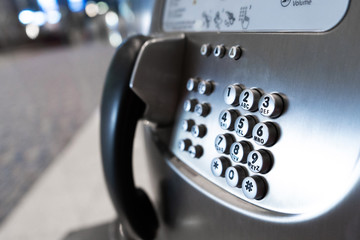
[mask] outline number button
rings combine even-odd
[[[256,121],[254,117],[247,115],[243,116],[241,116],[236,119],[235,124],[235,131],[238,136],[242,137],[251,138],[252,136],[252,130],[254,127],[256,123]]]
[[[244,141],[240,141],[242,142],[235,142],[231,145],[230,150],[230,156],[232,160],[233,161],[237,163],[242,162],[242,163],[246,163],[247,157],[250,151],[252,150],[250,144]]]
[[[281,96],[275,93],[270,93],[272,94],[267,94],[262,96],[260,100],[258,105],[259,111],[263,116],[273,118],[280,116],[283,110],[283,100]]]
[[[245,110],[252,111],[256,111],[258,107],[258,103],[261,96],[261,93],[256,89],[247,89],[243,91],[240,96],[240,106]]]
[[[263,198],[266,194],[267,189],[265,181],[262,177],[258,176],[255,176],[251,177],[246,177],[242,182],[242,190],[245,196],[250,199],[254,199],[259,200]]]
[[[198,103],[197,105],[196,103],[194,110],[197,115],[200,116],[204,117],[207,116],[210,111],[210,105],[206,103]]]
[[[264,122],[262,123],[257,123],[253,129],[252,133],[253,137],[253,140],[259,145],[268,147],[273,145],[277,141],[278,135],[277,129],[274,124],[273,124],[269,122]]]
[[[252,172],[257,173],[267,173],[270,169],[272,164],[271,155],[265,150],[261,149],[259,150],[255,150],[250,152],[247,157],[247,163],[248,167]]]
[[[195,145],[197,146],[190,146],[188,150],[189,153],[192,158],[199,158],[201,157],[203,153],[203,148],[199,145]]]
[[[212,160],[211,165],[211,170],[214,176],[219,177],[224,177],[226,169],[230,166],[230,162],[227,158],[223,157],[219,157]]]
[[[210,44],[203,44],[200,49],[200,51],[201,55],[205,56],[209,56],[211,54],[212,48]]]
[[[219,153],[224,154],[222,153],[229,154],[229,150],[231,145],[234,141],[234,139],[232,135],[228,134],[218,134],[215,140],[215,148],[217,151]]]
[[[196,91],[198,86],[199,80],[196,78],[190,78],[187,82],[186,87],[189,92],[194,91]]]
[[[243,179],[247,176],[246,170],[240,166],[235,166],[233,167],[229,167],[226,169],[225,176],[226,181],[229,186],[233,187],[237,187],[241,188]]]
[[[222,45],[217,45],[214,50],[214,56],[220,58],[222,58],[225,54],[225,50],[226,52],[224,45],[220,44]]]
[[[191,119],[187,120],[183,120],[181,124],[181,127],[183,131],[187,131],[187,132],[191,131],[192,126],[195,125],[195,122]]]
[[[194,137],[201,138],[205,136],[207,130],[206,129],[205,125],[201,125],[203,124],[199,125],[195,125],[191,128],[191,132]]]
[[[240,46],[232,46],[229,51],[229,58],[236,60],[240,58],[242,52]]]
[[[201,80],[199,84],[198,85],[198,92],[203,95],[208,95],[212,92],[213,88],[213,85],[211,81],[207,80]]]
[[[230,85],[225,88],[223,96],[224,96],[224,100],[226,104],[235,106],[239,105],[238,99],[239,99],[240,94],[242,90],[242,88],[238,85]]]
[[[234,123],[236,119],[238,116],[238,114],[236,110],[224,110],[220,113],[219,118],[219,124],[222,129],[227,130],[234,130]]]
[[[182,139],[184,140],[180,140],[178,143],[178,149],[181,151],[187,151],[191,145],[191,143],[192,145],[191,140],[187,139]]]
[[[195,107],[195,105],[199,102],[195,99],[189,99],[185,101],[183,106],[185,111],[188,112],[193,112]]]

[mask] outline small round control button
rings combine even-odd
[[[183,106],[185,111],[188,112],[193,112],[195,107],[195,105],[199,102],[195,99],[189,99],[185,101]]]
[[[194,78],[190,78],[187,82],[186,87],[189,92],[194,91],[196,91],[198,86],[199,80],[200,79]]]
[[[205,125],[201,125],[203,124],[199,125],[196,125],[192,126],[191,131],[191,132],[194,137],[201,138],[206,134],[206,129]]]
[[[197,115],[200,116],[204,117],[207,116],[210,111],[210,105],[207,103],[199,103],[195,105],[195,109],[194,110]]]
[[[234,139],[232,135],[228,134],[218,134],[215,140],[215,148],[217,151],[219,153],[224,154],[222,153],[229,154],[229,150],[231,145],[234,141]]]
[[[238,136],[242,137],[251,138],[252,136],[252,132],[254,125],[255,127],[256,122],[255,118],[251,116],[247,115],[243,116],[241,116],[236,119],[235,124],[235,131]]]
[[[191,140],[187,139],[182,139],[184,140],[180,140],[178,143],[178,149],[181,151],[187,151],[191,145],[191,143],[192,145]]]
[[[183,131],[189,131],[187,132],[191,131],[192,126],[196,124],[195,123],[194,120],[190,119],[186,120],[183,120],[181,124],[181,127]]]
[[[199,84],[198,85],[198,92],[203,95],[207,95],[211,93],[213,89],[213,85],[211,81],[207,80],[201,80]]]
[[[214,56],[217,57],[222,58],[225,54],[226,49],[225,49],[224,45],[220,44],[222,45],[217,45],[214,50]]]
[[[256,111],[258,107],[258,103],[261,96],[261,94],[258,90],[254,89],[247,89],[243,91],[242,92],[239,99],[240,105],[244,110],[252,111]]]
[[[240,166],[235,166],[233,167],[229,167],[226,169],[225,176],[226,181],[229,186],[233,187],[237,187],[241,188],[243,179],[246,178],[247,174],[245,170]]]
[[[201,157],[203,153],[203,148],[199,145],[195,145],[197,146],[190,146],[188,150],[189,153],[192,158],[199,158]]]
[[[239,105],[239,102],[238,102],[240,94],[241,94],[242,88],[238,85],[228,85],[224,91],[223,97],[224,95],[224,100],[226,104],[235,106]]]
[[[209,56],[211,54],[212,48],[210,44],[203,44],[200,49],[200,51],[201,55],[205,56]]]
[[[223,110],[220,114],[218,119],[220,127],[225,130],[234,130],[234,123],[239,114],[238,113],[236,110]]]
[[[260,99],[258,107],[261,114],[266,117],[276,118],[276,117],[280,116],[283,110],[283,104],[284,106],[283,100],[281,96],[275,93],[270,93],[272,94],[267,94],[262,96]]]
[[[235,142],[231,145],[230,150],[230,156],[232,160],[233,161],[237,163],[241,162],[245,164],[249,153],[252,149],[250,144],[244,141],[240,141],[242,142]]]
[[[272,164],[271,155],[265,150],[261,149],[259,150],[254,150],[249,153],[247,157],[247,163],[248,167],[252,172],[257,173],[267,173],[270,169]]]
[[[229,58],[236,60],[240,58],[242,51],[240,47],[241,46],[232,46],[230,49],[228,54]]]
[[[274,124],[273,124],[269,122],[260,122],[262,123],[257,123],[254,127],[252,133],[253,136],[253,140],[259,145],[268,147],[273,145],[277,141],[278,135],[277,129]]]
[[[250,199],[254,199],[259,200],[263,198],[266,194],[267,189],[265,181],[262,177],[258,176],[255,176],[251,177],[246,177],[242,182],[242,190],[245,196]]]
[[[231,165],[229,160],[227,158],[223,157],[219,157],[212,160],[211,165],[211,170],[214,176],[220,177],[224,177],[225,176],[225,172],[227,168]]]

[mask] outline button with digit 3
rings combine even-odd
[[[234,130],[234,123],[239,114],[238,113],[236,110],[223,110],[220,114],[218,119],[220,127],[225,130]]]
[[[215,150],[216,148],[217,152],[222,153],[229,154],[229,150],[231,145],[234,141],[234,139],[232,135],[230,134],[218,134],[215,140]]]
[[[196,91],[198,86],[199,80],[200,79],[194,78],[190,78],[187,82],[186,86],[187,90],[191,92],[192,91]]]
[[[258,176],[254,176],[250,177],[246,177],[242,182],[242,190],[245,196],[250,199],[254,199],[259,200],[263,198],[266,194],[267,189],[265,181],[262,177]]]
[[[225,172],[227,168],[231,165],[229,159],[228,159],[225,157],[220,157],[212,160],[211,165],[211,170],[214,176],[220,177],[224,177],[225,176]]]
[[[247,176],[247,173],[245,169],[240,166],[236,166],[232,167],[229,167],[226,169],[225,176],[226,181],[229,186],[233,187],[237,187],[241,188],[243,179]]]
[[[198,85],[198,92],[203,95],[208,95],[212,92],[213,88],[213,85],[211,81],[209,80],[201,80],[199,84]]]
[[[242,92],[239,99],[240,105],[244,110],[252,111],[256,111],[258,107],[258,103],[261,96],[261,92],[256,89],[247,89],[243,91]]]
[[[254,127],[252,132],[253,138],[254,141],[259,145],[268,147],[274,145],[277,140],[278,136],[278,132],[276,127],[273,123],[269,122],[260,122],[262,123],[257,123]]]
[[[201,157],[203,153],[203,148],[199,145],[195,145],[197,146],[190,146],[188,150],[189,153],[192,158],[199,158]]]
[[[251,138],[252,136],[252,132],[254,125],[255,127],[256,122],[255,118],[249,115],[244,115],[246,116],[241,116],[236,119],[235,124],[235,131],[238,136],[242,137]]]
[[[230,150],[230,156],[232,160],[233,161],[237,163],[242,162],[242,163],[246,163],[247,157],[249,153],[252,149],[250,144],[244,141],[240,141],[242,142],[235,142],[231,145]]]
[[[241,86],[237,85],[228,85],[225,89],[223,94],[224,100],[226,104],[235,106],[239,105],[239,104],[238,100],[242,90]]]
[[[266,173],[270,170],[272,163],[271,156],[266,150],[262,149],[258,150],[254,150],[249,153],[247,157],[247,163],[248,167],[252,172],[257,173],[262,173],[262,174]]]
[[[269,94],[263,95],[260,100],[258,105],[259,111],[263,116],[268,117],[275,118],[281,115],[281,114],[283,110],[283,104],[284,106],[283,100],[281,96],[275,93],[271,93]]]

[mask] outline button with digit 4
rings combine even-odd
[[[198,86],[199,80],[200,79],[194,78],[190,78],[187,82],[186,87],[189,92],[194,91],[196,91]]]
[[[239,99],[240,105],[244,110],[252,111],[256,111],[258,108],[258,103],[261,96],[261,94],[259,90],[252,88],[254,89],[247,89],[243,91],[242,92]]]
[[[225,172],[227,168],[231,165],[229,159],[228,159],[225,157],[220,157],[212,160],[211,165],[211,170],[214,176],[220,177],[224,177],[225,176]]]
[[[242,137],[251,138],[252,136],[252,130],[256,123],[256,119],[253,117],[249,115],[245,115],[237,118],[235,122],[235,131],[238,136]]]
[[[203,153],[203,148],[199,145],[195,145],[197,146],[190,146],[188,150],[189,153],[192,158],[199,158],[201,157]]]
[[[239,114],[238,113],[236,110],[223,110],[220,114],[218,119],[220,127],[225,130],[230,130],[230,131],[234,130],[234,123]]]
[[[197,115],[200,116],[204,117],[208,115],[210,111],[210,105],[207,103],[199,103],[196,105],[195,106],[194,110]]]
[[[253,134],[253,140],[259,145],[268,147],[274,145],[278,138],[278,132],[276,127],[273,123],[269,122],[262,122],[256,124],[253,129],[252,136]]]
[[[192,126],[191,131],[191,132],[194,137],[201,138],[205,136],[207,130],[205,126],[206,125],[199,124],[201,125],[196,125]]]
[[[183,106],[185,111],[188,112],[193,112],[195,107],[195,105],[199,102],[195,99],[189,99],[185,101]]]
[[[234,141],[234,137],[230,134],[218,134],[215,140],[215,150],[216,148],[217,152],[222,153],[229,154],[229,151],[230,147]]]
[[[247,173],[245,169],[240,166],[236,166],[232,167],[229,167],[226,169],[225,176],[226,181],[228,185],[232,187],[236,187],[241,188],[243,179],[247,176]]]
[[[274,93],[270,93],[262,96],[259,102],[258,108],[260,113],[264,116],[267,117],[275,118],[281,115],[283,108],[284,103],[282,97],[278,94]]]
[[[240,85],[228,85],[225,89],[223,94],[224,100],[226,104],[235,106],[239,105],[239,102],[238,102],[240,94],[241,94],[242,89]]]
[[[213,83],[209,80],[201,80],[199,84],[198,85],[198,92],[203,95],[208,95],[212,92],[213,88]]]
[[[263,149],[259,149],[261,150],[255,150],[250,152],[247,157],[247,163],[248,167],[252,172],[257,173],[262,173],[262,174],[266,173],[270,170],[272,163],[271,155],[265,150]]]
[[[242,163],[246,163],[247,157],[249,153],[252,149],[250,144],[244,141],[240,141],[242,142],[235,142],[231,145],[230,150],[230,156],[232,160],[233,161],[237,163],[242,162]]]
[[[262,177],[258,176],[253,176],[251,177],[246,177],[242,182],[242,190],[244,194],[247,198],[252,199],[261,200],[266,195],[267,187],[265,180]]]

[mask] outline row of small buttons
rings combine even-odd
[[[213,52],[214,56],[220,58],[224,57],[226,53],[226,47],[222,44],[215,46],[214,50],[212,51],[212,46],[209,44],[203,44],[200,49],[200,51],[201,55],[206,56],[210,56],[212,52]],[[236,60],[239,59],[242,53],[241,47],[237,45],[231,47],[228,54],[229,58]]]
[[[209,95],[213,90],[213,82],[210,80],[201,80],[198,78],[190,78],[187,82],[186,87],[189,92],[193,91],[197,91],[202,95]]]
[[[194,120],[190,119],[186,120],[183,120],[182,123],[182,128],[184,131],[191,132],[193,136],[197,138],[201,138],[204,137],[207,131],[207,130],[206,126],[202,124],[196,125]]]
[[[259,110],[260,114],[266,117],[276,118],[276,117],[280,116],[283,110],[283,99],[279,94],[275,93],[271,93],[262,95],[260,90],[255,88],[243,89],[240,85],[235,84],[235,85],[228,85],[224,92],[224,99],[225,103],[229,105],[236,106],[240,105],[242,109],[253,112]]]
[[[203,152],[203,148],[199,145],[192,145],[192,143],[190,139],[183,139],[178,142],[178,147],[180,151],[187,151],[193,159],[194,158],[199,158],[202,156]]]
[[[211,165],[211,170],[214,176],[220,177],[224,177],[228,185],[232,187],[242,188],[243,193],[247,198],[259,200],[263,198],[266,194],[266,183],[264,179],[259,176],[251,176],[253,177],[248,176],[246,171],[243,167],[239,166],[232,166],[227,158],[223,157],[219,157],[212,160]]]

